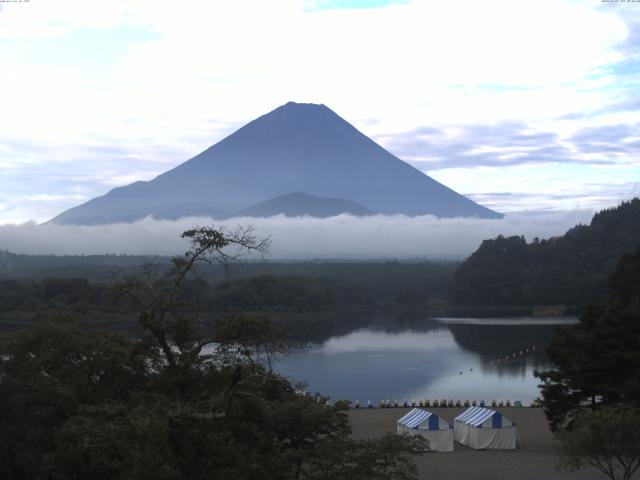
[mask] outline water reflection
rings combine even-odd
[[[558,325],[507,324],[489,325],[468,322],[464,323],[427,323],[422,327],[373,329],[369,328],[357,330],[344,335],[333,337],[305,351],[294,352],[282,358],[276,368],[294,381],[306,380],[312,393],[318,391],[335,399],[370,400],[376,402],[381,399],[476,399],[480,400],[505,399],[529,401],[538,396],[537,380],[533,375],[534,370],[543,370],[552,366],[543,351]]]
[[[404,330],[400,331],[363,329],[355,331],[343,336],[330,338],[315,350],[329,356],[344,353],[367,352],[401,352],[405,351],[424,352],[446,349],[457,349],[456,343],[446,329],[441,329],[420,331],[416,330]]]
[[[479,354],[484,368],[487,372],[494,372],[498,375],[511,374],[526,375],[529,370],[542,369],[549,366],[549,360],[544,351],[558,325],[489,325],[467,324],[449,324],[447,327],[458,345],[466,351],[472,351]]]

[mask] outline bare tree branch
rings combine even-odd
[[[152,261],[146,262],[142,267],[140,273],[116,284],[117,289],[132,301],[139,309],[139,320],[144,329],[153,335],[167,362],[172,367],[189,367],[197,360],[203,348],[215,340],[208,338],[175,344],[176,337],[171,332],[183,325],[188,325],[189,321],[179,323],[184,317],[185,309],[194,319],[198,317],[196,308],[178,299],[180,288],[189,274],[195,272],[197,266],[200,262],[221,264],[227,273],[231,264],[242,256],[257,253],[263,258],[268,254],[271,242],[269,238],[257,239],[253,226],[237,226],[234,230],[217,229],[210,227],[197,226],[182,233],[181,237],[190,241],[190,247],[183,256],[173,257],[172,266],[163,279],[160,275],[158,265]],[[197,326],[191,322],[190,331]]]

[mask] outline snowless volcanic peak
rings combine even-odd
[[[365,216],[374,214],[370,210],[363,206],[351,201],[338,198],[319,197],[299,192],[292,193],[276,197],[252,206],[237,213],[236,216],[249,217],[270,217],[276,215],[284,215],[289,217],[308,216],[319,218],[327,218],[342,214],[348,214],[356,216]]]
[[[346,201],[359,205],[359,211],[415,216],[429,214],[439,217],[466,217],[499,218],[503,215],[486,208],[444,186],[388,152],[324,105],[290,102],[254,120],[193,158],[147,182],[137,182],[118,188],[58,215],[51,221],[61,224],[98,224],[133,221],[151,215],[157,218],[173,219],[192,215],[207,215],[217,218],[231,217],[250,207],[293,193]],[[296,212],[313,216],[313,212]]]

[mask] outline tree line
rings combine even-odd
[[[451,298],[456,304],[485,305],[550,305],[581,306],[606,301],[608,290],[608,278],[623,255],[634,251],[640,243],[640,199],[635,198],[616,207],[595,213],[590,225],[579,225],[569,230],[564,236],[543,240],[535,239],[529,243],[521,236],[505,237],[501,235],[494,239],[483,241],[479,248],[455,271],[450,290]]]

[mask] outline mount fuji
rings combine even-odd
[[[149,181],[140,181],[114,189],[106,194],[63,212],[50,221],[57,224],[103,224],[134,221],[150,215],[160,219],[175,219],[188,216],[210,216],[220,219],[237,216],[304,215],[323,217],[341,213],[360,214],[402,214],[413,216],[429,214],[439,217],[461,217],[502,218],[500,214],[482,206],[436,181],[384,149],[324,105],[290,102],[252,121],[198,155]]]

